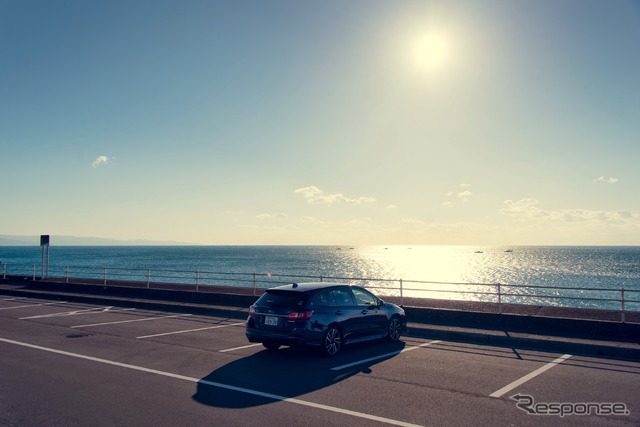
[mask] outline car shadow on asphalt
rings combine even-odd
[[[405,348],[405,343],[400,341],[395,343],[380,342],[347,346],[335,357],[329,358],[321,356],[317,350],[309,348],[284,347],[276,351],[263,350],[244,358],[236,360],[215,370],[199,381],[193,399],[199,403],[211,406],[227,408],[245,408],[263,405],[289,398],[294,398],[318,390],[330,387],[359,373],[370,374],[375,365],[398,355]]]

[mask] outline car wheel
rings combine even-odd
[[[268,350],[274,351],[279,349],[281,345],[279,343],[272,341],[266,341],[261,344]]]
[[[402,326],[399,316],[394,316],[390,319],[386,339],[391,342],[397,342],[400,338]]]
[[[325,355],[331,357],[336,355],[340,351],[342,344],[342,338],[341,333],[338,327],[332,324],[325,332],[322,342],[322,350]]]

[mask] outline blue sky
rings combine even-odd
[[[494,244],[640,245],[640,1],[348,1],[7,1],[0,3],[0,156],[2,163],[0,234],[27,235],[42,234],[181,241],[202,244]]]

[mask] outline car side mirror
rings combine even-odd
[[[379,299],[378,302],[378,306],[381,307],[386,303],[381,299]]]
[[[379,300],[377,300],[376,303],[371,303],[367,304],[367,310],[372,310],[377,309],[381,307],[381,301]]]

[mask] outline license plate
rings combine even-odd
[[[265,325],[270,326],[278,326],[278,320],[280,320],[276,317],[270,316],[265,316],[264,323]]]

